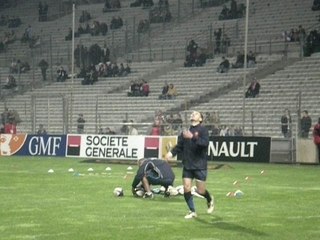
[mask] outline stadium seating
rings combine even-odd
[[[83,113],[87,121],[86,132],[95,133],[99,127],[113,126],[119,128],[123,119],[132,119],[136,122],[150,123],[155,111],[160,109],[164,111],[174,110],[188,113],[192,109],[211,112],[218,111],[223,125],[240,125],[243,117],[243,88],[231,89],[207,102],[189,108],[189,104],[222,89],[239,82],[244,74],[243,69],[232,69],[226,74],[217,74],[216,69],[221,60],[220,56],[216,56],[201,67],[184,68],[185,48],[190,39],[194,39],[200,47],[209,48],[212,31],[222,27],[232,41],[228,53],[230,61],[234,61],[234,53],[243,48],[245,22],[243,18],[223,21],[217,20],[222,6],[201,9],[198,8],[191,14],[191,0],[178,5],[179,0],[172,0],[169,5],[175,19],[171,24],[152,24],[150,35],[141,36],[139,44],[133,44],[137,37],[134,32],[133,22],[137,23],[141,19],[147,18],[149,12],[145,9],[128,7],[131,1],[122,1],[123,6],[119,11],[106,14],[101,11],[103,3],[77,6],[77,17],[82,10],[86,10],[94,17],[89,23],[95,20],[109,22],[113,16],[121,16],[126,23],[123,28],[109,32],[106,36],[95,36],[83,35],[76,39],[75,44],[81,43],[86,46],[96,43],[103,47],[106,42],[113,52],[113,60],[123,61],[130,60],[133,73],[124,78],[100,78],[96,85],[82,86],[78,78],[70,79],[63,83],[54,83],[42,84],[41,73],[37,63],[43,58],[48,60],[52,59],[53,67],[47,74],[55,76],[55,69],[61,64],[70,70],[71,56],[71,42],[64,39],[72,22],[72,14],[62,15],[52,21],[38,22],[37,1],[24,1],[20,7],[10,9],[10,15],[23,16],[21,26],[16,29],[17,36],[21,36],[27,25],[31,25],[35,33],[40,34],[42,38],[41,46],[32,50],[18,41],[8,46],[5,54],[0,54],[0,75],[2,80],[7,74],[10,62],[13,57],[23,60],[28,60],[32,68],[30,72],[21,75],[19,80],[26,88],[31,86],[31,90],[22,95],[10,96],[0,103],[0,109],[7,106],[18,111],[23,121],[18,127],[19,132],[33,132],[39,123],[45,124],[49,133],[60,133],[64,131],[62,122],[68,121],[69,132],[75,132],[75,122],[79,113]],[[275,136],[281,136],[279,120],[285,107],[291,109],[295,127],[298,118],[297,114],[298,94],[301,89],[301,109],[307,109],[315,122],[320,113],[316,106],[319,102],[316,89],[319,89],[317,78],[319,74],[318,66],[320,59],[317,54],[294,63],[279,71],[268,69],[269,64],[280,60],[285,49],[282,32],[301,25],[308,31],[318,22],[317,12],[311,11],[312,2],[301,4],[300,0],[250,1],[249,30],[249,49],[258,53],[258,62],[256,67],[248,70],[251,75],[263,70],[267,72],[266,76],[258,79],[262,87],[259,97],[254,99],[245,99],[245,129],[247,134]],[[143,78],[150,84],[151,92],[149,97],[127,97],[126,93],[131,80],[137,80]],[[164,81],[175,84],[179,96],[174,100],[158,100]],[[289,57],[298,57],[300,49],[299,43],[289,43]],[[181,20],[176,14],[180,6]],[[67,109],[62,108],[66,102],[70,104]],[[253,116],[254,133],[251,124],[251,116]],[[141,127],[141,133],[145,133],[146,127]],[[238,5],[247,1],[238,0]],[[66,110],[70,111],[68,115],[62,113]],[[47,1],[50,8],[53,1]],[[76,19],[76,28],[80,25]],[[32,105],[32,98],[37,102]],[[1,31],[7,29],[1,26]]]

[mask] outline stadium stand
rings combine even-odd
[[[222,54],[210,58],[203,67],[183,67],[188,42],[192,39],[211,54],[215,44],[214,31],[220,28],[230,39],[231,45],[225,53],[231,62],[235,61],[235,53],[243,48],[245,18],[226,20],[219,20],[219,15],[223,6],[200,8],[197,1],[186,1],[172,0],[169,7],[173,17],[173,22],[151,24],[151,30],[146,34],[136,34],[136,27],[139,20],[148,18],[148,9],[129,7],[131,1],[122,1],[121,10],[107,13],[102,12],[103,2],[76,6],[76,30],[80,25],[78,19],[84,9],[93,17],[87,24],[97,21],[110,23],[113,16],[120,16],[124,21],[124,26],[120,29],[109,31],[106,36],[101,35],[95,36],[85,34],[75,38],[75,45],[81,44],[89,48],[93,43],[102,46],[106,44],[110,47],[112,61],[123,62],[129,61],[133,73],[126,77],[108,78],[101,78],[93,85],[80,85],[80,78],[71,78],[61,84],[51,80],[45,83],[41,82],[41,72],[37,64],[43,57],[51,64],[47,74],[54,77],[58,66],[63,65],[71,74],[71,42],[64,39],[72,22],[69,4],[67,10],[61,11],[61,6],[54,9],[54,1],[48,1],[50,11],[55,12],[48,22],[38,22],[37,1],[21,1],[17,7],[8,9],[11,15],[22,16],[22,25],[15,29],[17,36],[21,36],[28,25],[32,26],[33,32],[41,36],[41,45],[35,48],[30,48],[18,40],[12,44],[8,45],[4,53],[0,53],[0,87],[4,84],[4,76],[8,75],[12,58],[28,61],[32,70],[21,75],[15,74],[20,87],[9,95],[2,89],[0,109],[6,106],[18,111],[23,122],[18,126],[18,132],[33,132],[40,123],[45,124],[49,133],[75,132],[75,122],[79,113],[83,113],[86,120],[86,133],[96,133],[101,126],[110,126],[121,127],[120,123],[125,119],[132,119],[137,123],[151,123],[156,110],[177,111],[184,114],[195,108],[205,112],[218,111],[223,124],[239,125],[243,116],[242,106],[243,90],[241,85],[244,74],[243,69],[232,69],[226,74],[217,73],[216,69],[221,60]],[[298,117],[297,112],[298,94],[302,94],[301,109],[307,109],[315,122],[320,113],[316,106],[319,102],[317,94],[319,72],[317,66],[320,58],[316,53],[310,57],[298,59],[301,54],[301,45],[297,42],[285,42],[282,33],[301,25],[308,31],[319,26],[317,12],[311,11],[312,1],[302,4],[299,0],[285,1],[270,0],[266,1],[250,1],[249,30],[248,48],[257,54],[257,65],[253,68],[249,68],[247,74],[247,85],[252,76],[257,76],[261,86],[259,98],[245,99],[246,110],[245,115],[245,133],[249,134],[281,137],[280,118],[284,108],[290,109],[296,126]],[[126,93],[132,80],[136,80],[144,79],[148,81],[151,91],[148,97],[128,97]],[[164,81],[174,84],[179,92],[175,100],[158,100]],[[139,132],[146,133],[146,127],[142,125]],[[6,31],[7,27],[1,26],[1,32]],[[63,122],[68,123],[67,130]],[[247,2],[239,0],[238,4]]]

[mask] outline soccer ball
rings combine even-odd
[[[169,186],[167,190],[170,194],[170,196],[177,196],[179,194],[178,190],[174,187],[173,186]]]
[[[241,190],[238,190],[234,192],[234,196],[237,198],[241,198],[244,194]]]
[[[120,187],[116,187],[113,192],[114,196],[119,197],[120,197],[124,196],[124,192],[122,188]]]
[[[184,189],[183,185],[180,185],[176,187],[176,189],[180,195],[183,195],[184,193]]]
[[[143,197],[145,193],[145,192],[144,188],[140,187],[138,187],[134,189],[135,193],[135,196],[138,197]]]

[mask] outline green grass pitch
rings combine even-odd
[[[215,195],[216,209],[210,216],[206,212],[206,204],[204,199],[194,197],[198,219],[185,220],[184,215],[189,212],[182,196],[166,198],[157,194],[154,199],[142,199],[134,198],[131,193],[131,182],[134,174],[128,172],[127,167],[132,166],[131,172],[136,172],[137,166],[128,164],[88,163],[81,159],[38,157],[0,157],[0,239],[6,240],[23,239],[67,240],[134,239],[194,239],[201,240],[216,239],[236,240],[262,239],[283,240],[320,239],[320,166],[311,166],[268,164],[229,163],[220,168],[209,170],[207,185],[210,192]],[[227,192],[233,192],[238,189],[245,193],[241,198],[227,197]],[[113,195],[113,189],[119,186],[124,189],[124,197],[118,198]],[[173,167],[176,174],[175,186],[181,185],[181,168]],[[69,168],[74,168],[74,173],[67,172]],[[53,169],[55,173],[48,173],[48,169]],[[112,171],[105,171],[106,167],[110,167]],[[88,168],[93,168],[94,172],[88,172]]]

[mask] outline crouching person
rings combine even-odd
[[[135,176],[132,183],[132,191],[133,195],[137,197],[141,197],[141,192],[138,195],[138,190],[144,193],[142,198],[154,198],[153,194],[151,190],[151,185],[157,185],[165,187],[165,197],[170,195],[167,190],[169,186],[172,186],[175,179],[175,175],[171,167],[168,162],[160,159],[152,159],[144,158],[138,160],[138,165],[139,167]]]

